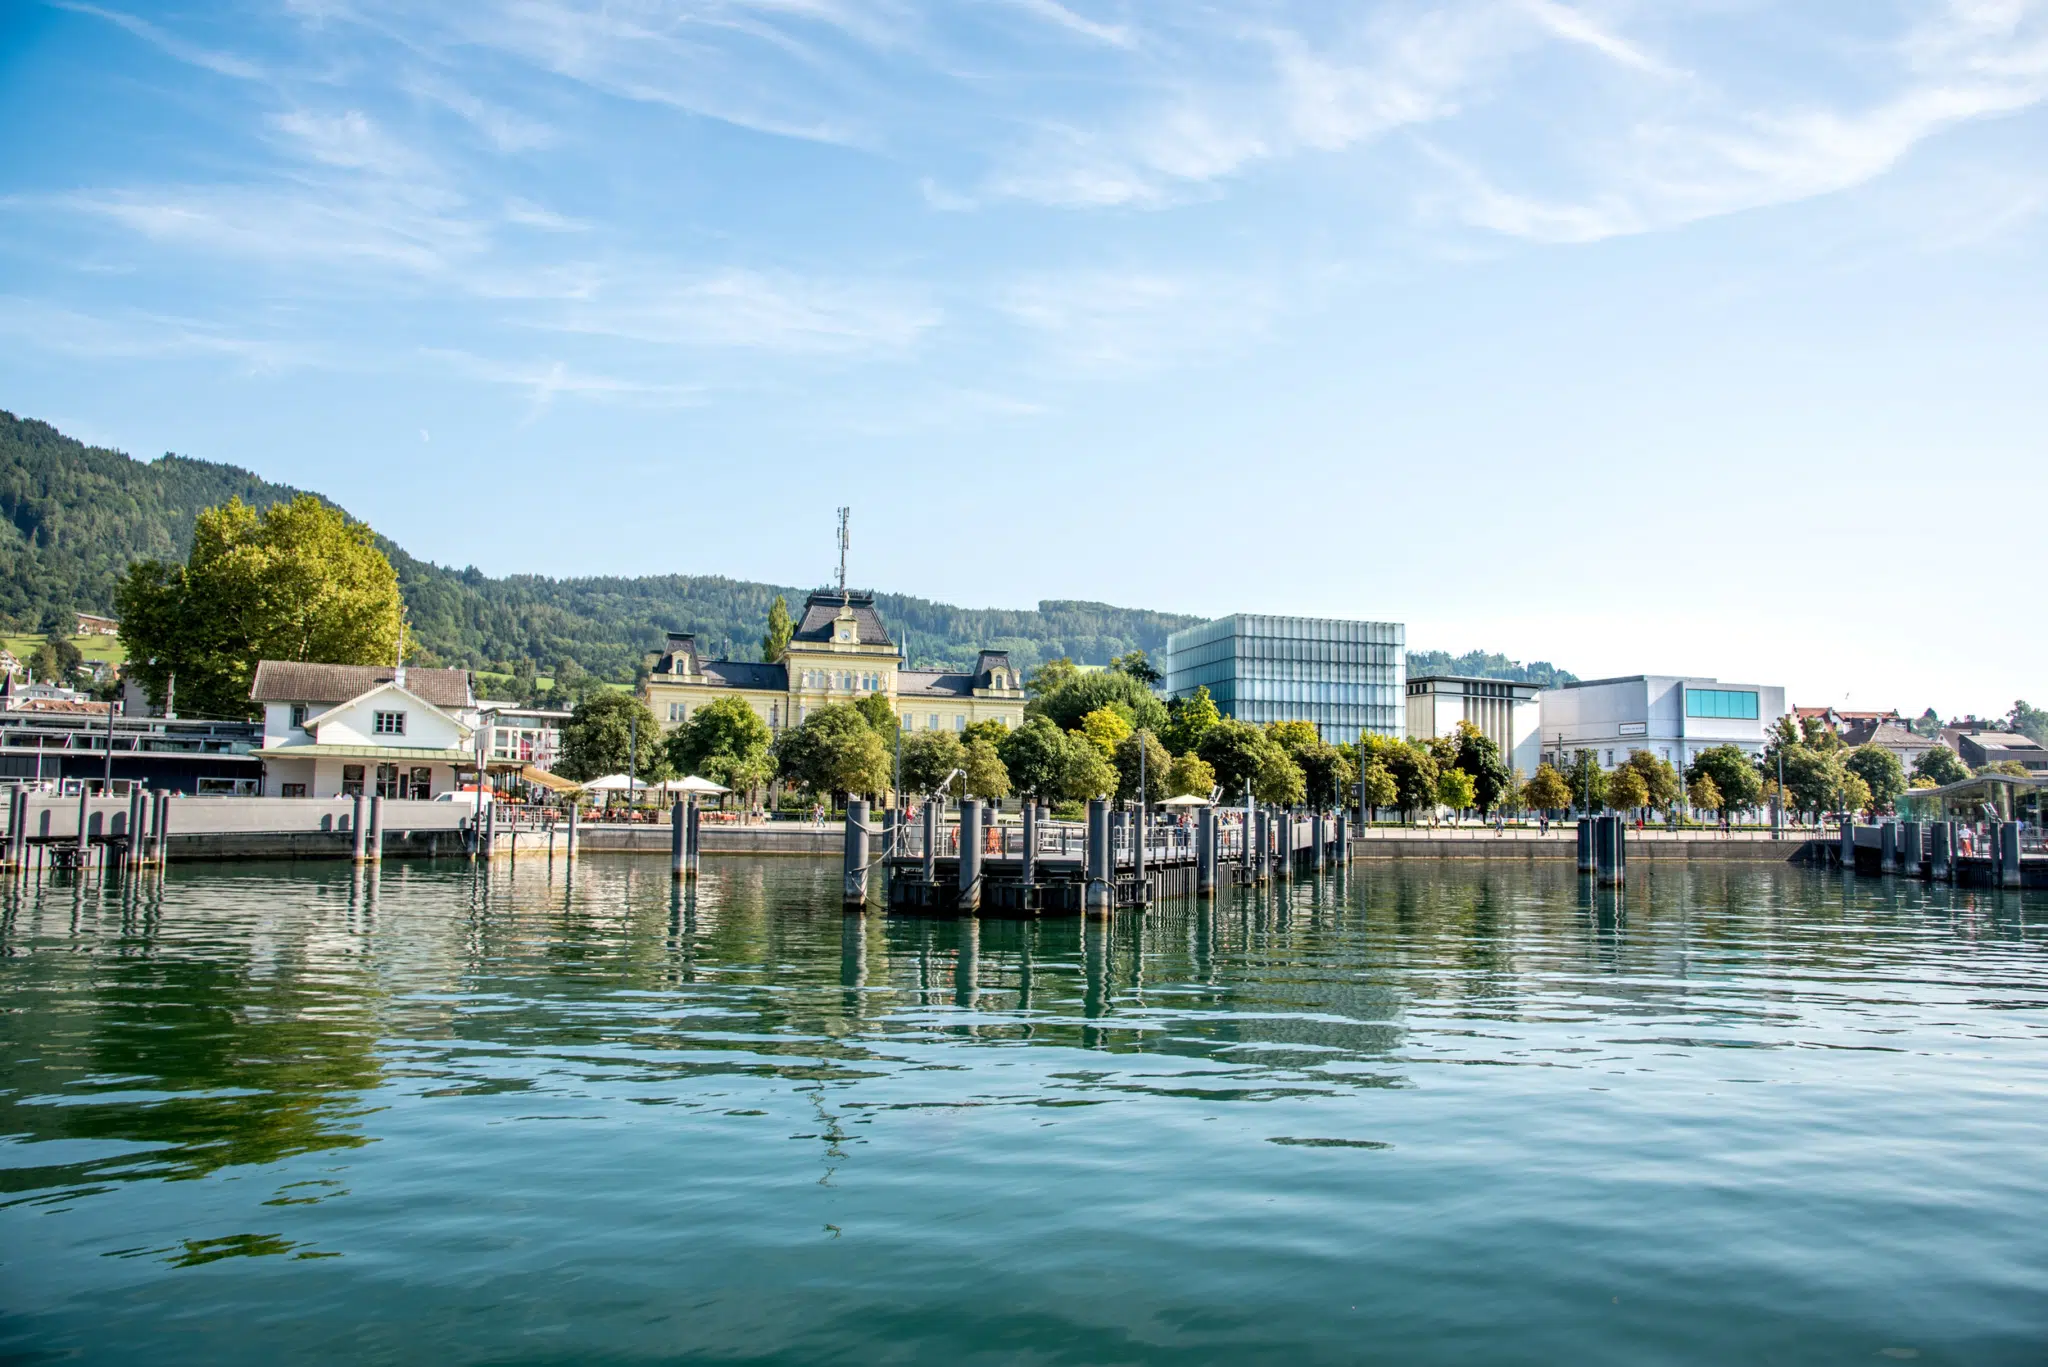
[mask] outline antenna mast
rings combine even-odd
[[[837,578],[837,585],[844,601],[847,595],[846,582],[846,557],[850,545],[849,528],[850,507],[843,506],[837,509],[838,523],[838,546],[839,556]]]

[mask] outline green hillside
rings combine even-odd
[[[168,454],[150,463],[78,442],[47,424],[0,412],[0,632],[19,634],[68,628],[72,611],[109,612],[117,579],[135,559],[184,559],[198,512],[235,496],[260,509],[300,493],[236,467]],[[712,651],[754,659],[770,603],[779,592],[798,608],[806,589],[706,576],[550,578],[526,574],[497,578],[422,561],[379,538],[399,575],[414,638],[436,661],[509,672],[516,661],[533,661],[544,675],[565,659],[608,679],[629,679],[669,629],[694,631]],[[1158,655],[1169,632],[1199,619],[1088,602],[1042,601],[1035,610],[968,609],[899,594],[879,593],[878,605],[916,667],[967,666],[979,648],[1007,649],[1022,669],[1061,655],[1097,665],[1136,647]],[[1467,656],[1416,654],[1431,669],[1520,679],[1544,670],[1539,683],[1571,678],[1548,665],[1525,666],[1476,651]]]

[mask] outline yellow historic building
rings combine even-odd
[[[994,719],[1011,728],[1021,725],[1026,695],[1005,651],[981,651],[972,672],[919,671],[903,668],[903,656],[877,614],[872,593],[825,590],[811,594],[781,660],[770,663],[702,659],[692,634],[673,632],[640,695],[666,729],[688,720],[703,705],[725,696],[740,696],[777,732],[799,723],[816,707],[878,693],[888,697],[905,729],[959,731],[976,722]]]

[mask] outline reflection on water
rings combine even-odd
[[[687,892],[654,860],[589,858],[572,875],[528,861],[481,879],[465,864],[174,870],[164,883],[48,883],[0,892],[0,1352],[113,1361],[768,1359],[1640,1362],[1649,1359],[2040,1361],[2045,1332],[2044,899],[1849,879],[1780,867],[1644,871],[1627,890],[1595,890],[1568,871],[1387,865],[1094,923],[844,918],[828,861],[713,861]]]

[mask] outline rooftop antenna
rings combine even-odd
[[[850,544],[849,529],[850,507],[843,506],[837,509],[838,529],[837,533],[839,557],[837,577],[837,585],[842,597],[843,606],[847,601],[846,574],[846,559]]]

